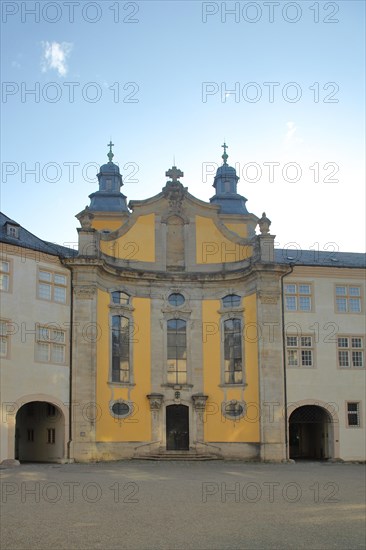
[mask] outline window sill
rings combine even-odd
[[[231,387],[236,388],[241,387],[245,387],[249,384],[243,382],[241,383],[235,383],[219,384],[218,387],[226,388],[227,387]]]
[[[115,382],[112,381],[108,381],[108,385],[112,386],[123,387],[133,387],[137,384],[130,382],[119,382],[115,381]]]
[[[192,384],[171,384],[165,383],[160,385],[162,386],[160,387],[166,388],[170,388],[176,390],[189,390],[195,386]]]

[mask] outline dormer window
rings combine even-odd
[[[6,226],[7,235],[10,237],[18,239],[19,237],[19,226],[7,223]]]
[[[112,297],[112,300],[113,304],[122,305],[127,305],[129,304],[130,296],[124,292],[120,291],[115,291],[111,293]]]

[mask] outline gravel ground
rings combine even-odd
[[[163,549],[282,549],[332,549],[353,550],[366,548],[365,519],[365,466],[361,464],[347,464],[304,462],[293,464],[258,464],[222,461],[200,462],[173,462],[126,461],[111,463],[54,465],[48,464],[24,464],[19,467],[1,470],[1,550],[98,549],[127,549],[140,550]]]

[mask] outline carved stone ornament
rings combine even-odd
[[[163,394],[155,393],[153,393],[146,396],[149,400],[150,404],[150,410],[155,411],[161,410],[160,409],[164,398]]]
[[[265,212],[263,212],[262,217],[258,222],[259,227],[261,235],[265,235],[269,234],[269,229],[271,224],[271,220],[268,219]]]
[[[279,293],[277,292],[262,292],[261,290],[258,294],[259,296],[260,302],[264,304],[277,304],[279,297]]]
[[[96,293],[96,287],[94,286],[77,286],[79,287],[74,287],[74,293],[77,298],[82,299],[92,299]]]
[[[90,211],[89,213],[89,208],[87,205],[83,212],[79,215],[78,214],[78,219],[80,223],[83,230],[90,230],[92,225],[92,221],[94,217],[94,216]]]
[[[163,192],[164,198],[168,199],[170,210],[174,212],[180,212],[182,208],[182,204],[185,194],[185,190],[183,186],[180,182],[167,182],[166,186],[163,188]]]
[[[194,408],[199,411],[203,411],[205,408],[206,402],[208,398],[208,396],[201,393],[197,394],[192,395],[193,405],[194,403]]]

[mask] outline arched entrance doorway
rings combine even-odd
[[[59,460],[64,457],[64,442],[65,420],[62,411],[56,406],[48,402],[36,401],[32,401],[21,406],[16,415],[15,440],[15,458],[21,461],[50,462]]]
[[[166,440],[167,450],[189,450],[189,407],[184,405],[170,405],[166,407]]]
[[[329,413],[324,408],[314,405],[304,405],[294,410],[291,414],[289,420],[289,437],[290,459],[306,459],[325,460],[333,457],[333,428],[332,419]]]

